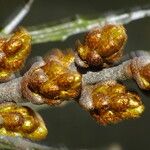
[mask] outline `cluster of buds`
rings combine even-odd
[[[89,112],[94,119],[100,124],[105,125],[113,123],[117,123],[123,120],[134,118],[138,118],[144,110],[144,106],[139,96],[135,93],[127,91],[124,85],[117,82],[119,80],[124,80],[130,78],[135,79],[140,88],[148,90],[150,89],[150,55],[146,56],[145,55],[139,56],[119,64],[123,54],[123,49],[127,39],[127,35],[125,29],[122,25],[107,25],[101,28],[97,28],[89,32],[85,37],[83,44],[78,41],[76,46],[75,53],[71,50],[64,52],[56,49],[48,55],[43,58],[37,60],[25,74],[20,78],[6,82],[15,71],[21,68],[30,50],[31,38],[27,32],[22,28],[13,34],[14,35],[8,39],[1,39],[0,44],[1,55],[0,64],[0,81],[5,83],[0,84],[0,97],[4,97],[4,102],[9,101],[22,102],[29,102],[40,105],[42,104],[46,104],[53,106],[59,105],[65,101],[75,100],[83,109]],[[4,104],[0,104],[0,120],[2,117],[2,121],[0,125],[0,134],[26,137],[32,139],[39,140],[46,137],[47,131],[43,121],[39,115],[28,107],[18,106],[15,104]],[[6,86],[8,88],[9,96],[7,92]]]

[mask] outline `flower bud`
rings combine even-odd
[[[66,100],[74,99],[78,97],[80,93],[81,89],[81,75],[76,71],[71,69],[70,66],[71,64],[74,60],[74,55],[69,54],[71,53],[64,54],[59,51],[56,51],[54,55],[50,55],[48,59],[47,57],[44,64],[40,66],[34,67],[27,73],[23,79],[23,84],[22,82],[23,91],[22,89],[23,94],[26,98],[30,100],[34,103],[46,103],[50,105],[56,105]]]
[[[83,95],[88,95],[88,93],[90,93],[90,97],[89,99],[87,98],[89,102],[82,100],[85,98],[84,97],[79,101],[80,105],[88,111],[89,111],[92,117],[99,123],[103,125],[109,125],[107,124],[117,123],[123,120],[139,117],[144,110],[144,107],[139,96],[137,94],[130,92],[128,92],[124,86],[114,81],[107,81],[88,88],[92,89],[86,94]]]
[[[86,65],[91,66],[95,66],[104,67],[108,65],[110,65],[117,61],[121,58],[123,52],[123,48],[126,42],[127,38],[126,32],[124,27],[121,25],[105,25],[105,26],[101,28],[97,28],[91,31],[85,36],[85,40],[83,44],[82,44],[78,42],[76,50],[78,55],[80,58]],[[78,61],[77,64],[79,64]]]
[[[21,28],[15,32],[9,39],[1,39],[0,42],[0,81],[2,82],[6,80],[9,80],[14,72],[18,71],[23,65],[27,57],[30,52],[31,42],[31,37],[28,33],[24,28]]]
[[[27,138],[34,140],[41,140],[45,138],[48,132],[42,119],[39,114],[38,114],[28,107],[24,106],[18,106],[14,103],[3,103],[5,104],[0,104],[0,117],[1,115],[0,133],[1,135],[14,136],[19,136]]]

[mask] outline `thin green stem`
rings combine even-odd
[[[77,18],[68,22],[60,24],[54,26],[50,26],[49,24],[33,26],[28,28],[33,40],[33,44],[42,43],[50,41],[62,41],[66,40],[69,36],[80,33],[85,32],[92,29],[93,28],[98,26],[102,26],[108,23],[127,24],[135,20],[141,19],[150,16],[150,8],[148,9],[144,9],[140,8],[137,10],[132,10],[129,12],[119,13],[115,13],[112,15],[105,16],[99,17],[95,19],[87,19],[78,16]]]
[[[83,17],[81,17],[79,16],[74,19],[70,19],[70,21],[60,24],[53,25],[53,26],[49,23],[48,23],[41,25],[36,25],[31,27],[27,27],[32,37],[32,43],[35,44],[47,42],[52,41],[62,41],[66,40],[69,36],[80,33],[89,31],[90,30],[95,27],[100,26],[102,26],[109,23],[123,24],[127,24],[133,21],[147,17],[150,17],[150,8],[147,8],[145,9],[141,7],[140,6],[137,10],[133,9],[132,9],[129,11],[123,11],[123,13],[121,13],[115,12],[110,14],[112,15],[103,15],[94,19],[86,19]],[[8,36],[4,29],[8,26],[10,27],[10,25],[8,25],[2,29],[0,33],[0,36]],[[13,21],[14,20],[10,21],[13,22]]]

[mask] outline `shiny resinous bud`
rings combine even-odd
[[[105,26],[101,28],[97,28],[89,32],[85,37],[84,43],[82,45],[79,41],[77,44],[77,49],[76,47],[77,54],[81,60],[82,61],[85,63],[85,67],[92,66],[105,67],[111,65],[116,62],[120,59],[123,53],[123,49],[127,39],[127,35],[125,29],[122,25],[105,25]],[[77,59],[75,63],[80,64]]]
[[[92,93],[93,105],[94,109],[90,112],[93,117],[99,122],[104,125],[106,125],[112,123],[116,123],[123,120],[127,119],[136,118],[140,116],[144,109],[144,107],[141,101],[139,96],[137,94],[126,91],[125,87],[123,85],[116,83],[107,82],[100,85],[93,89]]]
[[[48,132],[43,120],[42,119],[40,115],[32,110],[31,108],[24,106],[17,106],[17,104],[13,103],[2,103],[4,104],[0,104],[0,121],[1,119],[0,126],[0,133],[1,135],[12,136],[18,136],[28,138],[34,140],[42,140],[42,139],[46,138]]]
[[[144,110],[144,106],[140,98],[137,94],[130,92],[128,92],[124,86],[120,84],[115,81],[109,80],[111,81],[106,81],[102,83],[91,87],[87,94],[86,92],[84,95],[88,95],[88,93],[91,93],[90,94],[89,102],[82,100],[79,101],[80,105],[85,109],[90,112],[91,116],[99,123],[103,125],[109,125],[107,124],[117,123],[123,120],[130,119],[138,118]]]
[[[30,71],[25,76],[26,79],[23,78],[23,84],[22,82],[23,91],[22,89],[23,94],[26,98],[30,100],[34,103],[46,103],[50,105],[56,105],[66,100],[76,99],[79,95],[81,90],[81,83],[82,79],[80,73],[71,69],[70,67],[71,63],[73,63],[74,59],[74,55],[71,52],[64,54],[61,51],[57,50],[51,55],[46,57],[45,60],[45,64],[36,68],[36,70],[33,66],[33,71],[31,68]]]
[[[27,31],[23,28],[19,28],[10,38],[6,39],[0,39],[0,81],[2,82],[6,80],[10,80],[8,79],[11,78],[12,74],[19,70],[23,65],[30,52],[31,44],[31,37]]]

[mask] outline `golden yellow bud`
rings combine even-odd
[[[71,54],[73,53],[68,53],[64,54],[61,52],[57,50],[54,54],[49,57],[48,56],[45,60],[45,64],[43,66],[37,67],[35,70],[34,67],[28,72],[30,72],[26,77],[24,77],[28,79],[23,81],[22,87],[26,86],[27,83],[28,89],[24,87],[22,91],[25,97],[35,103],[39,103],[38,102],[40,98],[40,103],[46,103],[50,105],[56,105],[66,100],[74,99],[78,97],[80,93],[81,89],[81,74],[76,71],[71,69],[70,66],[72,62],[73,64],[74,59],[74,55]],[[38,97],[37,99],[34,97]]]
[[[27,57],[30,52],[31,42],[31,37],[28,33],[24,28],[21,28],[15,32],[9,39],[1,39],[0,42],[0,81],[8,80],[14,72],[20,69],[23,65]]]
[[[48,132],[43,121],[41,117],[31,109],[29,107],[23,106],[18,106],[14,103],[5,103],[0,105],[0,117],[1,121],[0,128],[0,133],[1,135],[14,136],[19,136],[27,138],[34,140],[41,140],[45,138]]]
[[[117,123],[123,120],[129,119],[131,118],[135,118],[139,117],[144,110],[144,107],[141,101],[139,96],[137,94],[129,92],[127,92],[124,86],[118,83],[112,82],[105,82],[96,86],[92,91],[92,100],[93,108],[90,112],[90,113],[96,120],[98,122],[104,125],[110,124],[113,123]]]
[[[97,28],[91,31],[87,34],[85,38],[85,42],[82,44],[78,42],[77,49],[76,49],[79,56],[84,62],[86,64],[90,66],[102,66],[100,67],[106,66],[103,64],[108,64],[106,65],[112,64],[117,61],[121,58],[123,52],[123,48],[126,42],[127,38],[126,32],[125,29],[122,25],[105,25],[105,26],[101,28]]]

